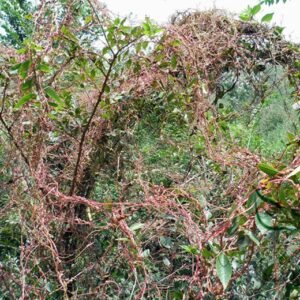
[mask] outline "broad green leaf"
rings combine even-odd
[[[21,87],[22,89],[22,91],[26,91],[30,89],[31,89],[31,88],[33,84],[33,79],[31,78],[29,79],[23,83]]]
[[[148,41],[144,41],[141,43],[142,49],[146,50],[149,44],[149,42]]]
[[[161,31],[161,29],[153,23],[151,21],[149,18],[146,18],[145,22],[142,25],[144,30],[144,34],[148,36],[153,36]]]
[[[252,8],[248,6],[248,8],[243,11],[240,15],[241,16],[239,16],[241,20],[246,21],[250,21],[252,18],[251,9]]]
[[[217,274],[223,286],[224,290],[226,289],[230,280],[232,276],[232,267],[231,263],[228,258],[224,253],[221,253],[217,258],[216,262],[216,266]]]
[[[118,16],[114,21],[113,24],[116,25],[116,26],[120,24],[121,20]]]
[[[94,16],[90,15],[86,17],[84,21],[85,23],[86,24],[91,23],[89,22],[93,21],[93,17]]]
[[[14,71],[19,69],[21,65],[21,63],[16,64],[12,65],[11,70]]]
[[[266,163],[260,163],[259,165],[258,163],[258,168],[263,172],[271,177],[272,177],[278,174],[279,172],[279,171],[270,165]]]
[[[19,75],[20,75],[22,79],[23,77],[23,79],[27,77],[28,71],[30,67],[32,62],[30,61],[32,60],[27,60],[25,61],[19,65],[18,70]]]
[[[71,33],[71,31],[66,26],[62,26],[61,31],[64,35],[66,37],[70,40],[76,43],[78,42],[78,41],[75,35]]]
[[[270,22],[272,20],[274,13],[268,13],[270,14],[266,14],[266,15],[262,17],[261,22]]]
[[[30,43],[30,48],[33,50],[38,51],[42,51],[43,49],[43,47],[39,45],[34,43]]]
[[[201,252],[202,256],[207,259],[209,259],[213,257],[214,255],[213,253],[206,248],[204,248]]]
[[[171,59],[171,65],[174,70],[177,66],[177,59],[175,55],[173,55]]]
[[[254,16],[261,10],[261,6],[262,5],[259,4],[255,5],[255,6],[251,8],[251,12],[252,16]]]
[[[111,48],[107,46],[103,48],[102,51],[103,55],[105,55],[111,51]]]
[[[250,15],[246,13],[242,13],[241,15],[240,13],[240,19],[243,21],[250,21],[251,20],[251,16]]]
[[[255,212],[256,208],[260,207],[260,206],[263,201],[258,197],[256,192],[253,192],[249,197],[249,198],[246,204],[247,210],[247,212],[251,214]]]
[[[274,33],[277,35],[281,35],[283,32],[285,28],[285,27],[276,26],[274,29]]]
[[[53,107],[58,107],[58,104],[54,102],[49,101],[48,104]]]
[[[27,14],[26,16],[25,14],[25,19],[28,20],[32,20],[33,16],[32,14]]]
[[[50,87],[46,87],[44,90],[47,96],[48,96],[54,100],[60,103],[62,103],[62,101],[55,91],[55,90]]]
[[[259,240],[257,238],[253,233],[252,231],[245,230],[245,232],[250,239],[257,245],[259,246],[260,244]]]
[[[149,23],[148,22],[144,22],[146,23],[143,23],[144,32],[146,35],[150,35],[151,33],[151,27]]]
[[[20,108],[24,105],[31,100],[36,98],[36,94],[32,93],[25,95],[18,101],[14,107],[18,109],[19,108]]]
[[[255,217],[255,222],[257,227],[262,234],[266,233],[273,225],[272,217],[266,213],[262,212],[258,212]]]
[[[173,245],[173,243],[170,237],[166,237],[162,236],[160,238],[160,244],[164,247],[168,249],[172,249],[171,248]]]
[[[37,67],[37,69],[45,73],[47,73],[51,72],[51,68],[49,64],[45,63],[40,63]]]

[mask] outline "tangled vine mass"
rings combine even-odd
[[[52,1],[42,1],[30,17],[32,32],[19,47],[2,43],[0,47],[0,124],[0,192],[1,217],[0,242],[0,299],[251,299],[269,299],[275,294],[281,299],[292,299],[300,289],[299,263],[300,191],[299,120],[290,109],[291,103],[284,102],[287,119],[292,122],[288,140],[280,154],[269,156],[253,146],[253,130],[256,116],[276,93],[295,102],[299,101],[299,46],[285,40],[279,28],[251,21],[241,21],[223,11],[188,11],[175,14],[163,29],[147,19],[138,25],[115,16],[94,0]],[[243,120],[252,131],[244,144],[245,131],[237,132]],[[260,269],[264,271],[260,285],[257,278]]]

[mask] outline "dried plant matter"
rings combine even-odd
[[[182,283],[185,296],[201,300],[208,292],[217,295],[226,294],[216,274],[214,264],[219,253],[231,253],[237,246],[238,235],[227,234],[236,218],[247,219],[238,229],[241,234],[255,229],[254,214],[246,205],[249,196],[259,181],[259,155],[241,147],[231,145],[232,140],[222,130],[216,103],[238,84],[241,74],[247,74],[250,83],[257,92],[257,102],[263,101],[265,91],[262,82],[268,82],[262,68],[281,65],[288,71],[282,76],[291,78],[296,71],[294,64],[299,54],[271,28],[257,24],[237,21],[219,12],[196,12],[177,15],[161,34],[149,21],[144,26],[130,27],[120,20],[113,20],[105,10],[100,11],[92,0],[85,3],[89,15],[83,20],[78,11],[78,0],[62,4],[58,1],[42,1],[34,19],[35,32],[31,40],[19,52],[1,47],[1,103],[0,120],[2,125],[0,138],[6,154],[6,167],[10,176],[9,199],[1,214],[16,212],[21,233],[18,265],[20,274],[1,267],[1,288],[6,289],[12,298],[46,298],[50,295],[78,299],[110,299],[114,296],[127,299],[162,298],[166,290],[174,291],[176,283]],[[138,133],[140,127],[145,126],[150,133],[151,125],[161,132],[156,146],[167,146],[189,156],[189,163],[177,173],[166,170],[168,183],[154,183],[149,174],[155,172],[144,150],[140,147]],[[190,137],[179,141],[164,133],[163,128],[176,108],[183,112],[186,118],[178,121]],[[251,261],[256,244],[252,242],[232,280],[242,275]],[[114,187],[114,195],[100,196],[96,191],[105,181]],[[229,74],[233,76],[232,86],[227,90],[222,85],[222,78]],[[94,35],[105,45],[96,51],[90,43]],[[200,154],[194,147],[202,140],[205,148]],[[131,283],[129,292],[118,275]],[[157,124],[149,118],[154,112],[158,113]],[[288,178],[280,177],[271,182],[275,185]],[[147,48],[150,42],[156,44],[153,52]],[[295,159],[287,170],[296,167]],[[165,102],[159,106],[157,99]],[[163,166],[157,172],[164,173]],[[213,212],[211,218],[206,211]]]

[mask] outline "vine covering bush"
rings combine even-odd
[[[116,18],[94,0],[54,1],[41,1],[38,7],[20,6],[29,13],[17,24],[29,26],[20,32],[17,26],[9,27],[12,38],[2,38],[0,64],[0,124],[1,205],[0,252],[0,299],[272,299],[296,299],[300,296],[299,241],[300,216],[299,193],[300,168],[299,145],[299,116],[291,107],[299,95],[299,47],[283,39],[280,29],[251,21],[237,20],[220,11],[177,13],[166,27],[160,28],[148,19],[136,26],[126,19]],[[7,22],[21,18],[16,9]],[[11,7],[2,13],[9,15]]]

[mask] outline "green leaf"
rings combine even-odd
[[[26,91],[30,89],[31,89],[31,88],[33,84],[33,79],[31,78],[29,79],[23,83],[21,87],[22,89],[22,91]]]
[[[175,55],[173,55],[171,59],[171,65],[174,70],[177,66],[177,59]]]
[[[105,55],[111,51],[110,49],[111,48],[107,46],[102,49],[102,54]]]
[[[181,245],[180,247],[186,252],[190,254],[197,255],[195,254],[200,254],[200,252],[198,246],[196,245],[192,246],[194,245]]]
[[[214,255],[211,251],[206,248],[204,248],[201,253],[204,258],[209,259],[213,257]]]
[[[118,17],[114,20],[113,24],[116,26],[120,24],[121,23],[121,19]]]
[[[48,104],[52,107],[58,107],[58,104],[54,102],[49,101]]]
[[[141,43],[142,49],[146,50],[149,44],[149,42],[148,41],[144,41]]]
[[[261,6],[262,5],[259,4],[255,5],[255,6],[251,8],[251,12],[252,16],[254,16],[261,10]]]
[[[32,20],[33,16],[32,14],[27,14],[26,16],[25,14],[25,19],[28,20]]]
[[[20,63],[12,65],[11,70],[14,71],[19,69],[22,64]]]
[[[262,17],[261,22],[270,22],[272,20],[274,13],[268,13],[270,14],[266,14],[266,15]]]
[[[258,197],[257,196],[256,192],[253,192],[249,197],[249,198],[246,204],[247,212],[250,214],[254,213],[257,207],[261,207],[260,206],[263,201]]]
[[[173,243],[170,237],[166,237],[162,236],[160,238],[160,244],[164,247],[168,249],[172,249],[171,248],[173,245]]]
[[[142,25],[144,30],[144,34],[148,36],[153,36],[161,31],[161,29],[153,23],[151,21],[149,18],[146,18],[145,22]]]
[[[279,171],[270,165],[266,163],[259,163],[258,166],[259,169],[263,172],[271,177],[272,177],[278,174],[279,172]]]
[[[241,20],[246,21],[252,20],[251,19],[251,15],[250,15],[247,13],[241,13],[243,14],[239,14],[241,15],[239,16]]]
[[[37,66],[37,70],[39,70],[45,73],[47,73],[51,72],[51,68],[49,64],[45,63],[41,63]]]
[[[37,51],[42,51],[43,49],[43,47],[37,44],[33,43],[31,43],[30,46],[31,49],[36,51],[39,52]]]
[[[62,103],[62,101],[55,91],[55,90],[50,87],[46,87],[44,90],[47,96],[48,96],[54,100],[60,103]]]
[[[251,8],[249,5],[240,15],[241,16],[239,16],[241,20],[246,21],[250,21],[252,19],[252,15]]]
[[[258,246],[260,245],[260,243],[256,236],[253,234],[253,232],[246,230],[245,231],[245,232],[250,239]]]
[[[229,236],[232,236],[237,230],[239,226],[239,216],[237,217],[232,220],[232,224],[230,228],[228,230],[228,232],[227,230]]]
[[[14,108],[18,109],[19,108],[20,108],[32,99],[35,99],[36,98],[36,94],[32,93],[25,95],[15,104]]]
[[[262,234],[266,233],[273,225],[272,218],[271,216],[266,213],[262,212],[258,212],[255,217],[255,222],[257,227]]]
[[[170,44],[171,46],[176,47],[177,47],[181,45],[181,41],[177,39],[173,40]]]
[[[224,290],[226,289],[230,280],[232,276],[232,268],[231,263],[226,255],[222,252],[217,258],[216,262],[216,266],[217,274],[223,286]]]
[[[146,23],[143,23],[144,32],[146,35],[150,35],[151,33],[151,27],[149,23],[148,22],[144,22]]]
[[[19,65],[18,72],[21,77],[22,79],[23,77],[23,79],[27,77],[28,71],[30,67],[32,62],[30,61],[32,60],[27,60],[25,61]]]
[[[86,17],[84,21],[85,23],[86,24],[91,23],[89,22],[93,21],[93,17],[94,16],[90,15]]]
[[[27,50],[26,48],[20,48],[22,49],[18,49],[16,52],[19,54],[26,54]]]
[[[75,35],[72,33],[71,32],[67,27],[63,25],[61,29],[61,31],[64,35],[66,37],[70,40],[76,43],[78,42],[78,41]]]
[[[275,34],[280,36],[280,34],[281,36],[283,32],[285,28],[285,27],[276,26],[274,29],[274,32]]]

